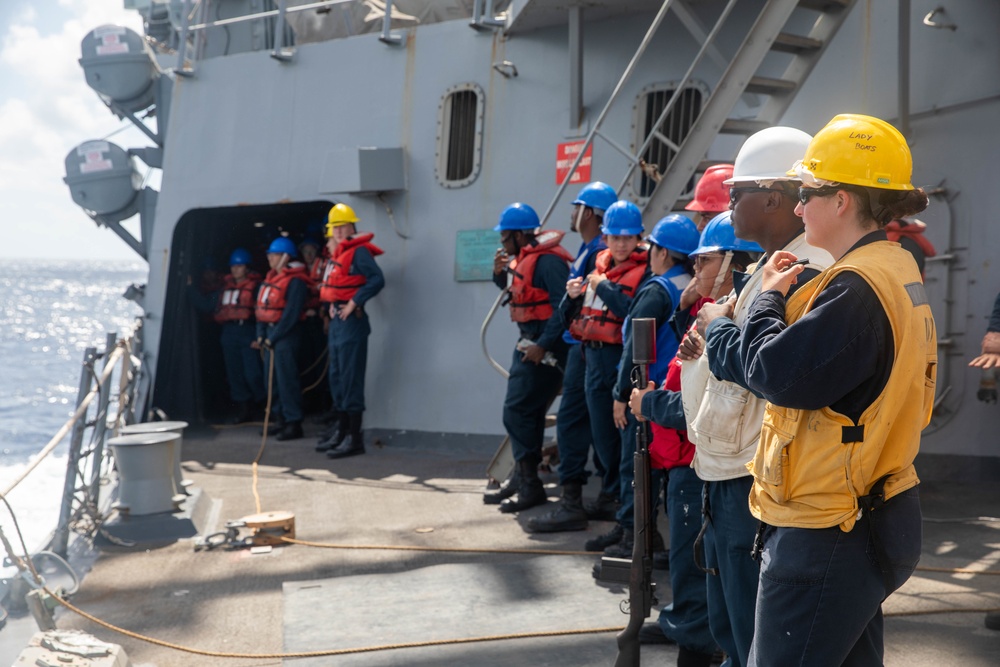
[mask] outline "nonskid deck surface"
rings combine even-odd
[[[194,552],[192,539],[146,549],[106,547],[72,602],[111,624],[173,643],[220,653],[272,654],[550,631],[577,631],[622,626],[628,621],[618,608],[627,595],[623,587],[597,584],[590,575],[594,556],[500,553],[510,549],[580,551],[585,540],[611,528],[611,523],[595,522],[584,532],[538,535],[524,531],[526,518],[546,511],[541,506],[512,517],[482,503],[483,473],[499,438],[418,433],[369,432],[367,455],[332,462],[313,450],[313,438],[283,443],[269,441],[259,469],[260,509],[295,512],[297,539],[329,544],[498,550],[490,553],[283,546],[261,555],[246,550]],[[69,613],[60,614],[59,628],[81,628],[103,639],[123,644],[135,665],[157,666],[222,665],[611,665],[617,653],[613,632],[442,645],[310,658],[258,659],[192,655],[119,635]],[[1000,608],[1000,576],[919,572],[886,603],[886,665],[995,665],[1000,649],[1000,633],[984,629],[982,612],[891,617],[892,613],[947,608]],[[923,567],[1000,569],[1000,522],[973,518],[1000,515],[1000,490],[995,485],[955,486],[922,484],[925,521]],[[256,426],[188,432],[185,436],[184,471],[211,504],[203,532],[219,530],[225,522],[258,512],[251,486],[251,464],[261,444]],[[643,647],[644,662],[669,665],[677,660],[674,646]],[[669,603],[669,579],[657,571],[660,603]],[[550,499],[559,494],[551,476]],[[596,494],[593,482],[584,490]]]

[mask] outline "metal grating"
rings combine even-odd
[[[473,90],[461,90],[451,94],[447,103],[450,108],[445,176],[446,181],[462,181],[472,176],[475,164],[475,153],[477,122],[477,113],[479,101],[478,95]]]
[[[637,143],[641,144],[653,131],[659,131],[668,141],[664,141],[659,137],[655,138],[641,157],[647,164],[655,165],[659,173],[664,174],[677,153],[677,149],[684,141],[701,112],[703,100],[703,93],[699,88],[690,87],[682,90],[679,98],[658,129],[652,127],[674,94],[674,89],[667,88],[651,90],[639,98],[637,109],[640,121]],[[636,171],[633,189],[639,197],[644,198],[651,196],[656,187],[656,183],[641,171]]]

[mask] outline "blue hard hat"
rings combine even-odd
[[[604,212],[613,204],[618,200],[617,194],[613,187],[605,183],[599,181],[595,181],[583,187],[580,191],[576,199],[571,203],[574,205],[581,205],[595,209]]]
[[[245,248],[237,248],[232,251],[229,260],[229,266],[240,265],[249,265],[251,261],[251,255]]]
[[[287,254],[294,259],[297,255],[296,246],[292,240],[286,237],[281,236],[273,240],[267,251],[268,254]]]
[[[671,214],[660,220],[654,227],[651,233],[645,239],[656,245],[684,255],[690,255],[699,244],[700,235],[694,222],[686,216],[679,214]]]
[[[310,235],[306,235],[302,240],[299,245],[309,244],[317,247],[321,247],[325,244],[323,242],[314,236]]]
[[[500,215],[498,223],[492,230],[496,231],[519,230],[531,230],[536,229],[541,224],[538,216],[534,209],[527,204],[516,202],[505,208]]]
[[[605,213],[601,230],[602,234],[616,236],[641,235],[644,231],[641,212],[635,204],[624,200],[620,200],[609,206]]]
[[[731,211],[725,211],[714,217],[706,226],[702,232],[698,247],[689,254],[694,255],[720,251],[738,251],[758,253],[763,253],[763,250],[757,243],[737,238],[733,229],[731,221]]]

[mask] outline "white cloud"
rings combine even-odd
[[[123,124],[102,103],[86,83],[80,63],[80,43],[89,30],[106,23],[124,25],[142,34],[142,19],[136,12],[123,10],[121,0],[49,0],[20,6],[0,33],[0,193],[8,237],[0,252],[5,257],[68,257],[135,258],[131,250],[105,230],[99,230],[72,201],[63,180],[65,155],[75,146],[84,141],[109,135]],[[124,147],[148,145],[149,141],[135,129],[116,135],[114,140]]]

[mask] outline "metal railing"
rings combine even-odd
[[[99,504],[99,494],[105,471],[105,443],[108,436],[117,434],[120,427],[136,420],[136,397],[145,378],[142,368],[141,320],[137,320],[135,327],[126,338],[118,341],[116,333],[108,333],[104,351],[98,355],[97,347],[88,347],[84,353],[75,411],[19,476],[0,491],[0,497],[5,498],[71,433],[59,522],[46,549],[66,557],[70,531],[91,535],[98,530],[104,519]],[[119,380],[116,394],[112,397],[112,378],[117,370]]]

